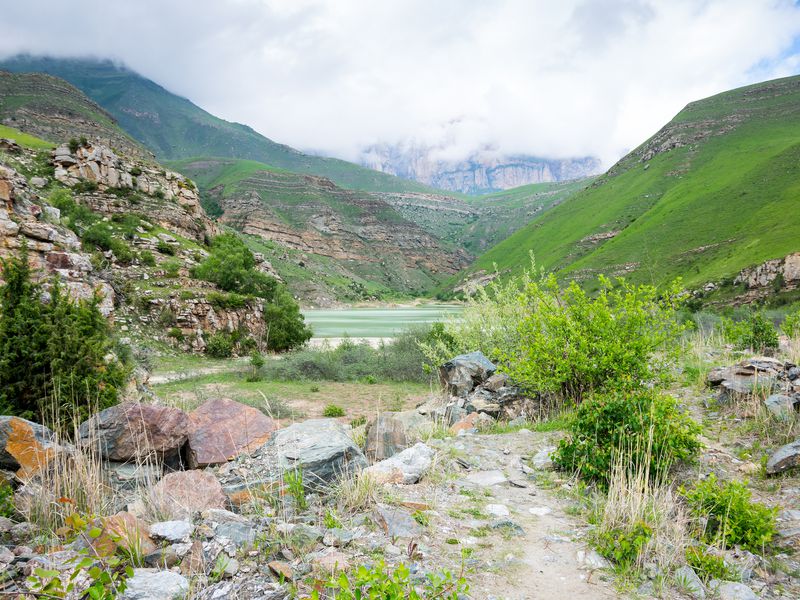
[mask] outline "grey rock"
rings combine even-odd
[[[450,393],[457,396],[465,396],[477,385],[485,381],[495,373],[496,367],[487,357],[480,352],[473,352],[468,354],[460,355],[440,366],[439,371],[440,380]]]
[[[605,569],[611,567],[610,563],[604,558],[597,553],[597,551],[593,550],[587,551],[579,550],[576,555],[576,559],[580,567],[586,569]]]
[[[555,451],[556,447],[547,447],[537,452],[533,457],[531,461],[534,467],[538,469],[551,469],[553,465],[551,454]]]
[[[501,484],[506,482],[508,480],[500,470],[487,470],[485,471],[478,471],[468,474],[465,479],[469,482],[477,485],[487,487]]]
[[[725,582],[717,580],[712,580],[708,587],[715,592],[715,597],[721,600],[759,600],[758,596],[753,591],[753,590],[744,584],[736,582]]]
[[[14,525],[14,523],[10,518],[0,516],[0,535],[4,534],[9,533]]]
[[[705,599],[705,590],[701,580],[692,568],[692,567],[685,565],[675,571],[674,576],[675,581],[679,588],[686,592],[694,598],[700,600]]]
[[[399,537],[403,538],[418,537],[422,532],[422,528],[412,516],[411,514],[400,508],[382,504],[377,504],[374,509],[374,516],[377,523],[383,530],[385,534],[391,538]]]
[[[166,547],[158,549],[148,554],[144,558],[144,562],[146,566],[159,569],[168,569],[176,565],[180,562],[180,556],[172,546],[166,546]]]
[[[503,519],[493,522],[491,525],[492,529],[499,531],[505,535],[516,537],[521,537],[525,535],[524,529],[517,523],[509,519]]]
[[[339,528],[332,528],[325,532],[323,539],[323,544],[327,546],[338,547],[344,547],[351,543],[355,536],[355,534],[351,531]]]
[[[780,420],[786,420],[794,413],[796,401],[793,397],[781,394],[773,394],[764,400],[764,403],[769,412],[775,417]]]
[[[177,600],[185,598],[189,590],[189,583],[186,578],[179,574],[169,571],[142,568],[134,569],[134,575],[127,580],[127,587],[122,596],[123,600]]]
[[[225,538],[231,541],[239,547],[251,547],[255,541],[257,530],[252,524],[246,523],[239,523],[232,522],[228,523],[221,523],[216,527],[215,532],[218,537]]]
[[[230,463],[220,468],[226,470],[220,477],[228,494],[234,494],[252,487],[270,487],[280,480],[284,473],[297,469],[303,471],[303,484],[310,489],[322,487],[337,480],[344,475],[357,473],[367,466],[367,461],[360,449],[348,434],[348,430],[335,419],[311,419],[276,431],[267,443],[257,450],[252,457],[243,457],[243,461]]]
[[[787,470],[800,464],[800,438],[777,449],[769,458],[766,465],[766,472],[769,474],[776,474]]]
[[[293,544],[304,548],[308,548],[314,546],[323,539],[324,535],[322,531],[319,528],[303,524],[297,524],[291,531],[289,536]]]
[[[45,178],[41,177],[32,177],[30,180],[30,184],[34,187],[38,188],[42,188],[46,186],[47,185],[47,181]]]
[[[435,450],[423,443],[418,443],[387,459],[373,465],[364,470],[363,474],[368,475],[381,482],[408,484],[417,483],[426,472],[430,469]]]
[[[165,540],[171,543],[187,542],[194,530],[194,525],[188,521],[178,520],[166,521],[153,523],[150,527],[150,534],[153,538]]]
[[[285,600],[290,597],[287,588],[276,583],[267,578],[255,576],[249,576],[245,579],[239,578],[235,580],[225,580],[198,591],[196,596],[198,600],[226,600],[230,599],[249,600]]]

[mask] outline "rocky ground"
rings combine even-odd
[[[709,375],[716,389],[687,386],[675,390],[704,427],[705,452],[697,463],[678,472],[678,481],[690,483],[712,471],[727,478],[749,477],[757,499],[779,508],[779,536],[763,557],[733,549],[724,558],[739,568],[742,580],[687,587],[652,563],[634,577],[618,572],[592,548],[591,515],[603,498],[568,475],[553,470],[548,456],[563,433],[557,421],[534,423],[530,417],[535,407],[480,355],[467,355],[442,367],[449,393],[402,412],[381,414],[365,425],[333,419],[309,419],[282,427],[261,412],[231,400],[210,400],[190,413],[164,405],[124,404],[99,413],[80,428],[76,446],[67,446],[46,429],[15,418],[0,417],[0,461],[15,489],[13,518],[0,518],[1,593],[34,598],[28,576],[42,566],[66,578],[86,551],[101,562],[108,552],[125,555],[136,568],[123,597],[130,599],[183,598],[306,598],[334,573],[383,560],[390,568],[406,563],[414,580],[445,570],[467,578],[470,598],[527,599],[630,597],[751,599],[799,597],[800,565],[793,554],[800,537],[800,484],[788,465],[780,475],[768,473],[784,466],[791,450],[775,451],[782,439],[773,437],[762,464],[753,440],[761,438],[739,408],[718,401],[734,393],[739,401],[768,379],[791,400],[774,409],[794,419],[794,367],[771,359],[749,360]],[[90,448],[102,455],[103,493],[105,513],[79,513],[95,530],[74,523],[49,531],[35,515],[35,507],[61,505],[67,514],[79,514],[73,498],[59,498],[53,466],[64,456],[76,478],[84,477]],[[795,431],[782,429],[785,438]]]

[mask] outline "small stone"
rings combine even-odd
[[[324,536],[323,532],[318,528],[303,524],[297,524],[292,530],[290,534],[292,545],[304,548],[308,548],[313,546],[322,540]]]
[[[189,590],[189,584],[186,578],[179,574],[171,571],[138,568],[134,570],[134,575],[127,580],[127,587],[122,596],[122,600],[179,600],[185,598]]]
[[[578,550],[576,557],[577,561],[580,567],[586,569],[606,569],[611,567],[610,563],[604,558],[598,554],[595,550],[591,550],[588,552],[582,550]]]
[[[181,562],[178,554],[172,546],[166,546],[168,547],[158,549],[148,554],[144,558],[144,562],[148,567],[164,569],[169,569]]]
[[[551,469],[553,465],[551,454],[555,451],[555,447],[547,447],[537,452],[533,457],[531,461],[534,467],[542,470],[547,469]]]
[[[163,514],[182,519],[191,518],[194,513],[213,508],[225,508],[226,499],[219,481],[210,473],[194,470],[169,473],[151,489],[150,496],[151,503]]]
[[[412,516],[407,512],[401,509],[383,504],[376,504],[374,511],[375,519],[378,524],[390,538],[413,538],[418,536],[422,533],[422,528]]]
[[[486,504],[486,512],[491,515],[497,517],[506,517],[510,516],[510,512],[507,506],[502,504]]]
[[[362,476],[368,476],[380,483],[416,484],[430,468],[435,451],[424,443],[419,442],[413,446],[369,467],[362,472]]]
[[[529,513],[536,516],[544,516],[550,514],[553,510],[551,508],[544,506],[539,506],[535,507],[530,507],[528,510]]]
[[[764,405],[768,410],[776,419],[784,421],[790,418],[795,412],[795,401],[793,397],[781,394],[773,394],[764,400]]]
[[[742,583],[734,582],[722,582],[718,580],[712,580],[708,587],[715,592],[715,597],[721,600],[758,600],[758,596],[754,593],[752,589]]]
[[[486,471],[477,471],[466,476],[466,480],[477,485],[488,487],[498,485],[506,482],[508,480],[500,470],[488,470]]]
[[[181,573],[188,576],[204,573],[206,566],[205,556],[203,550],[203,546],[201,540],[195,540],[192,543],[188,551],[181,562],[180,567]]]
[[[268,566],[273,573],[287,581],[292,581],[294,577],[293,572],[291,567],[288,563],[280,561],[272,561],[268,563]]]
[[[509,536],[521,537],[525,535],[524,529],[517,523],[509,519],[504,519],[491,524],[492,529],[497,530]]]
[[[176,521],[166,521],[154,523],[150,526],[150,536],[157,539],[162,539],[174,543],[183,542],[188,540],[194,530],[194,526],[190,523],[186,521],[174,520]]]
[[[340,571],[344,571],[350,569],[350,563],[346,554],[336,550],[332,550],[313,558],[311,562],[313,568],[319,571],[331,574]]]
[[[800,438],[777,449],[769,458],[766,465],[766,472],[769,474],[776,474],[787,470],[800,464]]]

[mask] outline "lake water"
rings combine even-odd
[[[338,309],[316,309],[303,311],[306,320],[313,328],[315,339],[334,339],[348,336],[355,339],[368,338],[391,338],[411,326],[432,323],[452,314],[457,314],[463,309],[459,305],[450,305],[433,304],[409,307],[358,308]]]

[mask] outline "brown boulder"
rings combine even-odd
[[[0,467],[17,470],[17,476],[23,479],[34,474],[45,465],[60,449],[55,440],[55,435],[46,427],[18,417],[8,416],[0,416]]]
[[[156,458],[169,462],[176,461],[179,457],[180,449],[187,440],[189,420],[187,415],[181,409],[152,404],[126,403],[107,408],[80,425],[79,433],[81,441],[98,447],[100,453],[106,460],[123,462],[148,458]]]
[[[251,452],[265,443],[277,427],[276,423],[257,409],[228,399],[221,398],[208,401],[189,414],[188,451],[188,463],[191,468],[222,464],[243,453]]]
[[[190,519],[194,513],[214,508],[220,509],[225,508],[226,499],[219,481],[210,473],[198,470],[174,472],[166,475],[151,489],[149,500],[158,514],[168,519]]]
[[[370,461],[380,461],[390,457],[408,447],[409,443],[405,424],[390,413],[383,413],[370,423],[367,430],[365,453]]]

